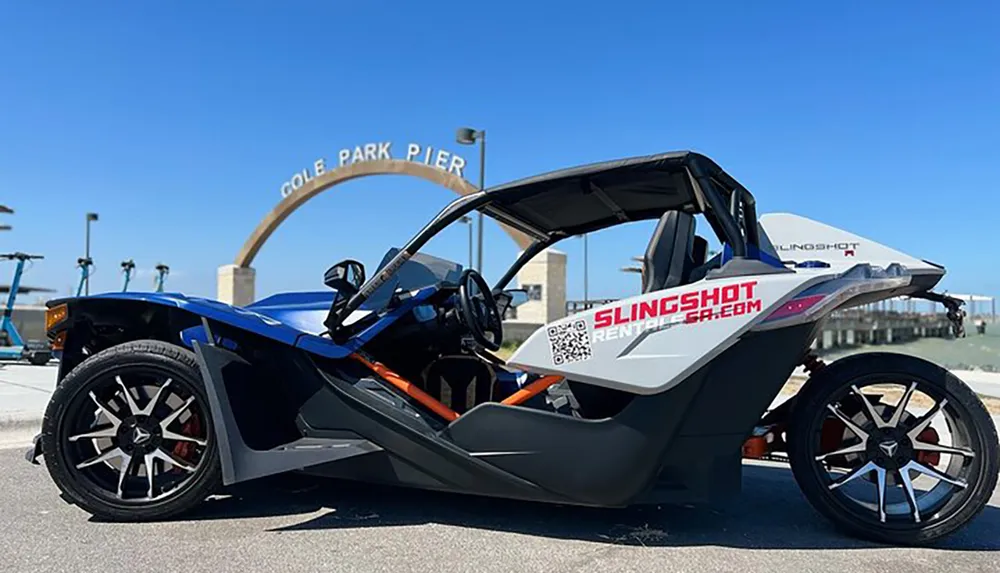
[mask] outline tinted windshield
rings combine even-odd
[[[462,265],[448,260],[421,253],[417,253],[402,265],[391,279],[373,292],[362,307],[372,309],[384,307],[396,290],[401,289],[408,291],[428,286],[444,283],[457,284],[463,270]],[[384,256],[378,267],[372,276],[376,275],[401,249],[392,248]]]

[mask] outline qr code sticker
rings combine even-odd
[[[547,327],[547,335],[550,345],[554,365],[561,365],[586,360],[592,358],[592,349],[586,321],[582,319],[569,323]]]

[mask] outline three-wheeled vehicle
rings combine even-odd
[[[136,521],[158,519],[190,510],[222,486],[288,471],[445,491],[564,504],[605,507],[719,500],[740,491],[743,457],[785,457],[807,499],[834,523],[855,534],[892,543],[922,543],[952,533],[984,509],[998,479],[997,433],[983,403],[949,371],[918,358],[883,352],[860,354],[824,365],[809,350],[832,311],[898,296],[924,297],[944,303],[960,336],[962,315],[959,301],[932,292],[945,269],[841,230],[793,215],[758,217],[755,197],[711,160],[697,153],[679,152],[588,165],[529,178],[456,199],[400,249],[391,249],[370,278],[357,260],[338,262],[324,276],[328,291],[275,295],[242,308],[180,294],[116,293],[51,301],[47,317],[48,334],[61,355],[59,382],[29,460],[40,456],[66,499],[103,518]],[[504,340],[502,317],[515,294],[506,287],[526,262],[562,239],[642,219],[658,221],[642,262],[642,293],[542,325],[505,361],[494,354]],[[476,270],[418,252],[436,233],[475,209],[535,239],[492,288]],[[794,397],[776,406],[778,394],[800,364],[812,374]],[[707,241],[701,233],[712,233],[724,248],[706,261]]]

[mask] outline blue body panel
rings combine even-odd
[[[200,316],[227,324],[289,345],[294,345],[301,332],[279,320],[246,308],[237,307],[213,300],[196,297],[189,297],[179,293],[156,293],[127,292],[123,293],[106,293],[84,297],[95,299],[128,300],[140,301],[179,308]]]
[[[292,346],[330,358],[343,358],[360,348],[394,322],[414,309],[436,292],[437,287],[429,286],[418,290],[412,296],[340,345],[319,335],[327,330],[323,324],[335,295],[335,291],[288,293],[271,296],[243,308],[208,299],[187,296],[177,293],[143,293],[137,292],[107,293],[85,297],[115,300],[133,300],[174,307]],[[181,331],[181,341],[190,348],[192,341],[207,342],[207,336],[202,327],[198,326]],[[234,348],[236,343],[216,336],[216,343],[223,347]]]
[[[246,309],[274,319],[305,333],[317,335],[322,333],[327,329],[323,323],[328,314],[336,292],[330,289],[330,291],[286,293],[274,295],[248,305]]]

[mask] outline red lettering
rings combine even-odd
[[[637,310],[637,306],[634,302],[631,306],[630,311],[630,321],[635,321],[636,319]]]
[[[709,290],[705,290],[701,292],[701,306],[704,307],[709,306],[713,306],[719,304],[719,290],[716,286],[716,288]]]
[[[713,310],[710,308],[704,308],[700,310],[699,321],[713,320]]]
[[[697,309],[699,306],[700,298],[698,292],[689,292],[681,295],[681,311],[687,311]]]
[[[749,281],[751,282],[742,283],[741,285],[744,289],[746,294],[744,298],[749,299],[754,298],[754,288],[758,281]]]
[[[604,310],[600,310],[595,313],[595,329],[600,328],[604,328],[612,325],[612,309],[605,309]]]
[[[639,310],[639,318],[640,320],[651,317],[656,317],[657,315],[658,306],[657,301],[653,300],[654,301],[645,301],[640,303]]]
[[[761,312],[762,308],[762,304],[760,299],[747,302],[747,312]]]
[[[616,307],[614,310],[614,324],[617,325],[622,324],[628,322],[628,318],[622,317],[622,307]]]
[[[694,323],[698,321],[698,311],[690,311],[685,316],[685,323]]]
[[[729,285],[722,288],[722,303],[731,303],[739,299],[739,285]]]
[[[746,305],[744,302],[739,302],[734,305],[733,314],[737,316],[745,314],[746,310],[745,311]]]
[[[731,316],[731,312],[732,308],[731,305],[725,305],[720,308],[719,318],[727,318]]]
[[[678,308],[677,297],[672,295],[664,298],[660,300],[660,315],[663,316],[677,312]]]

